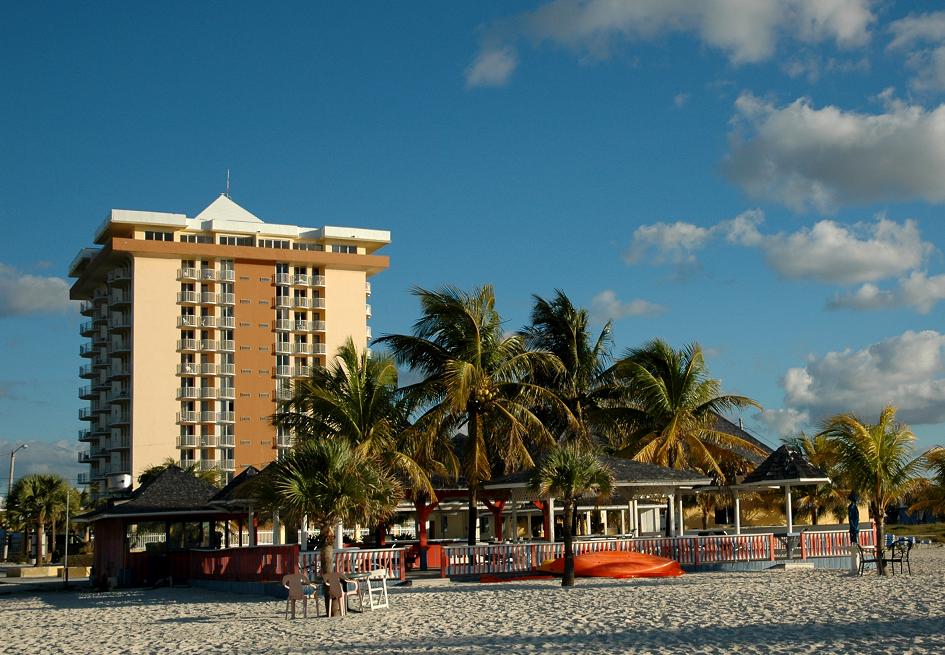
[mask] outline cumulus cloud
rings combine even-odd
[[[903,274],[920,266],[934,250],[933,244],[923,241],[917,225],[912,219],[899,223],[880,217],[871,223],[841,224],[827,219],[791,233],[763,234],[759,228],[764,220],[764,213],[755,208],[728,220],[707,227],[681,222],[644,225],[637,228],[625,256],[627,262],[632,264],[645,261],[695,264],[697,251],[708,245],[714,239],[723,239],[732,244],[761,249],[769,265],[783,277],[793,279],[809,279],[838,284],[854,284],[875,281]]]
[[[838,413],[853,412],[865,420],[875,421],[883,407],[891,403],[899,408],[899,418],[909,424],[936,424],[945,420],[945,335],[930,330],[920,332],[908,331],[858,350],[848,349],[819,356],[811,354],[803,367],[788,369],[782,381],[785,392],[785,408],[807,414],[816,421]]]
[[[890,23],[889,30],[893,37],[887,47],[889,51],[906,53],[906,65],[916,73],[910,84],[914,89],[922,91],[945,91],[945,11],[927,13],[908,16]]]
[[[786,106],[780,107],[745,92],[736,100],[735,131],[731,138],[731,150],[724,163],[726,175],[751,195],[780,202],[797,211],[812,209],[828,213],[840,205],[885,201],[923,200],[932,203],[945,203],[945,104],[930,110],[886,98],[885,113],[867,114],[848,111],[832,106],[816,109],[808,98],[801,98]]]
[[[869,28],[876,19],[870,8],[871,0],[701,0],[639,0],[632,2],[619,2],[612,0],[555,0],[528,12],[506,18],[487,27],[480,57],[486,53],[496,51],[496,42],[510,49],[517,40],[524,39],[535,45],[547,43],[573,51],[584,60],[606,59],[620,42],[652,41],[674,33],[692,34],[710,47],[722,51],[734,64],[755,63],[769,59],[775,52],[781,39],[790,38],[803,43],[818,43],[828,41],[845,48],[864,45],[870,38]],[[503,70],[503,83],[515,68],[516,58],[506,58],[511,65]],[[470,78],[471,68],[467,73],[467,84],[472,86]]]
[[[487,49],[480,52],[466,71],[466,80],[467,88],[486,86],[500,86],[505,85],[517,65],[518,59],[516,53],[511,48],[505,47]]]
[[[928,314],[937,303],[945,299],[945,275],[941,274],[930,276],[920,271],[914,271],[907,277],[901,278],[898,282],[898,287],[893,289],[882,289],[873,284],[865,284],[849,294],[838,294],[828,302],[828,308],[835,309],[875,310],[902,307],[910,307],[921,314]]]
[[[613,321],[630,316],[653,316],[664,312],[666,308],[658,304],[642,299],[635,299],[628,301],[621,301],[613,290],[605,290],[593,297],[591,305],[591,315],[600,322]]]
[[[80,449],[78,442],[66,440],[16,439],[8,437],[0,439],[0,452],[7,455],[7,466],[9,462],[9,453],[23,443],[28,443],[28,448],[21,450],[17,453],[15,465],[15,477],[18,479],[23,476],[36,473],[56,473],[75,485],[79,472],[88,470],[87,465],[78,465],[76,452]],[[0,475],[5,479],[9,473],[5,467]],[[6,480],[3,480],[3,493],[6,494]]]
[[[75,305],[68,299],[69,285],[63,278],[47,276],[39,276],[23,273],[10,266],[0,263],[0,318],[5,317],[39,313],[54,313],[69,311]]]
[[[807,412],[789,408],[779,408],[777,409],[766,409],[756,413],[753,417],[757,422],[764,426],[766,432],[775,434],[779,437],[794,436],[806,428],[810,422],[810,418]]]

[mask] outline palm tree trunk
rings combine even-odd
[[[875,503],[871,505],[876,522],[876,562],[878,575],[883,576],[887,575],[886,563],[884,558],[885,536],[885,508],[880,507]]]
[[[49,552],[49,560],[52,561],[52,553],[54,552],[56,544],[56,519],[54,514],[51,519],[51,534]]]
[[[467,544],[473,546],[477,543],[476,536],[476,530],[478,526],[478,513],[477,506],[478,504],[477,489],[471,485],[468,494],[468,527]]]
[[[478,476],[473,473],[477,468],[479,437],[481,427],[479,423],[480,419],[477,413],[470,412],[468,427],[468,448],[472,452],[466,452],[469,463],[467,470],[467,483],[469,487],[468,500],[468,525],[467,544],[473,547],[476,543],[476,530],[478,526],[477,494]]]
[[[562,587],[570,587],[574,586],[575,576],[575,564],[574,559],[572,523],[574,514],[573,509],[574,504],[574,499],[564,499],[564,519],[562,528],[564,545],[564,563],[562,583]]]
[[[334,562],[334,526],[321,526],[320,530],[320,534],[322,538],[322,545],[320,549],[320,563],[322,574],[331,573],[335,571]]]
[[[35,566],[42,566],[44,559],[43,552],[45,520],[45,512],[40,512],[37,517],[37,532],[36,555],[36,561]]]

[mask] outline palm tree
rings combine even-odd
[[[908,509],[909,512],[926,511],[937,517],[945,516],[945,447],[935,446],[923,455],[925,467],[933,473],[931,479],[925,478],[918,479],[916,486],[910,495],[915,499]]]
[[[853,414],[841,414],[826,420],[822,434],[836,446],[838,457],[838,469],[855,491],[868,502],[871,514],[877,525],[877,548],[881,549],[884,543],[885,516],[890,503],[899,498],[913,485],[923,464],[923,457],[912,458],[912,447],[915,437],[908,427],[895,422],[896,408],[890,405],[884,408],[876,425],[864,423]],[[877,565],[879,575],[886,575],[885,561],[880,556]]]
[[[847,515],[847,500],[850,492],[838,464],[839,454],[835,443],[824,434],[808,435],[802,432],[794,437],[785,439],[785,443],[801,452],[812,465],[826,473],[831,480],[830,484],[819,485],[815,487],[807,487],[795,501],[799,514],[805,514],[809,516],[813,525],[817,525],[820,518],[829,513],[839,520],[844,520]]]
[[[535,465],[528,446],[545,446],[554,442],[552,435],[534,410],[539,404],[568,413],[566,408],[553,392],[531,381],[539,374],[560,372],[561,362],[549,352],[528,350],[521,335],[504,335],[492,287],[487,285],[469,293],[450,287],[435,292],[417,288],[413,292],[421,300],[422,316],[415,324],[412,335],[389,335],[375,341],[390,347],[399,363],[421,373],[425,379],[404,389],[426,411],[416,420],[415,429],[426,435],[450,435],[465,429],[457,459],[468,488],[469,544],[475,544],[479,485],[491,478],[493,469],[502,466],[507,472]]]
[[[552,496],[562,499],[563,510],[564,568],[562,586],[569,587],[574,585],[574,564],[573,537],[575,530],[575,510],[577,499],[589,492],[595,492],[602,497],[609,495],[613,484],[613,473],[601,463],[594,453],[576,442],[565,442],[548,452],[532,473],[532,486],[543,496]]]
[[[403,492],[399,482],[372,457],[341,439],[311,439],[298,443],[284,459],[273,463],[255,478],[254,485],[265,507],[282,512],[289,520],[298,521],[305,515],[319,531],[321,539],[320,559],[323,572],[334,572],[333,542],[335,525],[359,523],[369,524],[386,519],[394,512]]]
[[[719,381],[708,376],[701,347],[696,343],[677,351],[658,338],[640,348],[632,350],[614,366],[614,373],[618,381],[626,386],[630,404],[623,412],[627,433],[613,445],[620,453],[636,460],[674,468],[692,468],[724,479],[723,462],[744,459],[743,452],[764,454],[757,446],[741,438],[715,428],[716,417],[728,410],[751,406],[761,408],[757,402],[745,396],[721,394]]]
[[[25,523],[32,521],[35,525],[37,530],[37,551],[36,566],[42,565],[47,554],[43,554],[43,543],[46,525],[49,517],[55,513],[64,501],[65,497],[66,483],[60,476],[52,474],[32,474],[19,479],[14,485],[11,495],[11,512],[22,517]]]
[[[522,330],[527,346],[533,349],[550,352],[559,358],[563,370],[539,377],[535,382],[553,390],[569,409],[574,421],[560,422],[560,412],[552,412],[547,420],[559,436],[559,440],[576,439],[589,444],[594,436],[610,432],[615,424],[609,409],[621,391],[613,385],[609,370],[611,363],[611,322],[606,323],[596,338],[592,340],[587,310],[576,308],[562,291],[556,290],[552,299],[548,300],[536,295],[531,315],[531,323]]]
[[[434,494],[428,472],[444,472],[438,462],[444,446],[440,440],[421,441],[409,428],[412,405],[398,390],[398,374],[393,358],[381,356],[368,357],[366,352],[359,352],[350,338],[340,348],[335,359],[328,368],[314,367],[310,377],[296,382],[290,399],[280,404],[272,420],[273,424],[294,434],[299,441],[324,438],[342,439],[362,454],[375,458],[391,471],[403,476],[416,491]]]
[[[216,487],[222,487],[224,478],[222,472],[218,469],[202,469],[195,464],[185,467],[181,467],[179,462],[173,458],[168,457],[161,463],[147,467],[138,475],[138,485],[143,485],[155,478],[169,467],[179,467],[185,472],[197,478],[205,481]]]

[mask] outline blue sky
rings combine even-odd
[[[264,8],[250,3],[60,3],[10,6],[0,27],[0,216],[8,235],[0,249],[0,447],[33,442],[17,459],[21,474],[45,466],[74,476],[77,421],[78,314],[65,299],[67,265],[111,207],[196,213],[220,193],[229,167],[233,199],[265,220],[313,225],[334,224],[391,229],[391,270],[374,278],[374,335],[407,331],[418,313],[410,287],[493,283],[510,331],[526,322],[532,294],[549,295],[559,287],[601,319],[612,318],[618,352],[658,336],[678,345],[698,340],[726,390],[750,395],[766,406],[767,414],[745,413],[746,423],[770,443],[835,411],[857,410],[870,420],[887,401],[897,404],[925,447],[940,442],[945,417],[943,207],[945,193],[945,13],[909,14],[934,5],[860,0],[666,2],[286,3]]]

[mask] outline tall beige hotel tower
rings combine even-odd
[[[229,479],[249,465],[260,467],[277,458],[282,450],[291,447],[291,435],[277,431],[269,422],[278,400],[286,396],[293,380],[307,376],[350,337],[363,349],[371,337],[370,276],[388,267],[388,257],[374,254],[391,240],[388,231],[331,226],[315,227],[265,223],[223,194],[196,216],[144,211],[112,210],[95,235],[96,247],[83,249],[71,264],[72,298],[81,301],[83,335],[80,398],[90,403],[78,413],[86,428],[79,431],[79,441],[90,444],[79,460],[89,464],[88,481],[95,497],[128,490],[142,470],[171,458],[185,466],[222,470]]]

